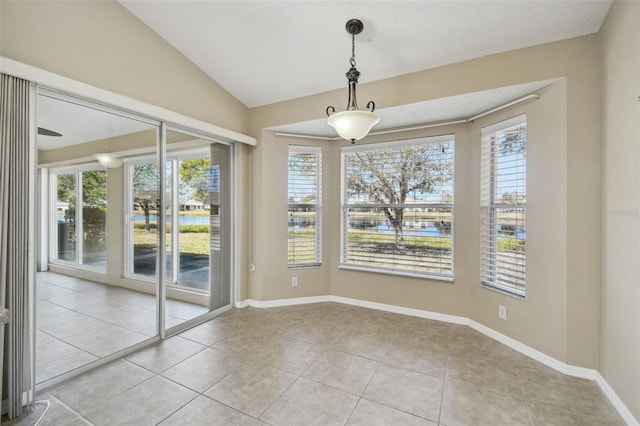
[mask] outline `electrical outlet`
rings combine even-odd
[[[298,285],[298,277],[296,276],[292,277],[291,278],[291,283],[292,287],[297,287]]]
[[[250,272],[252,272],[252,273],[256,271],[256,267],[255,263],[251,263],[250,268]]]
[[[498,315],[499,319],[506,320],[507,320],[507,310],[505,306],[503,305],[499,305],[498,308]]]

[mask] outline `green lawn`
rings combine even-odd
[[[195,232],[180,233],[180,252],[204,255],[209,255],[209,233],[205,232],[193,233]],[[146,232],[143,228],[139,229],[137,227],[134,231],[134,245],[139,246],[143,245],[151,248],[157,245],[158,239],[156,231]],[[171,232],[167,232],[167,249],[170,249],[171,237]]]

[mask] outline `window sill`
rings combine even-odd
[[[49,265],[56,267],[66,268],[75,270],[80,271],[106,275],[106,266],[105,268],[89,266],[72,262],[56,259],[52,259],[49,261]]]
[[[513,291],[505,289],[482,282],[481,285],[482,288],[502,294],[506,296],[514,298],[520,300],[525,300],[525,294],[523,294]]]
[[[414,273],[416,272],[394,270],[380,269],[369,268],[358,266],[342,264],[339,265],[339,269],[351,270],[365,272],[383,274],[395,275],[402,276],[425,279],[440,281],[450,282],[454,282],[455,279],[454,276],[449,276],[430,274]]]
[[[288,269],[292,270],[293,269],[307,269],[318,268],[322,266],[322,264],[320,263],[315,263],[315,264],[295,265],[290,265],[289,264]]]

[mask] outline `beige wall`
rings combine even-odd
[[[330,257],[328,239],[331,234],[331,227],[324,227],[322,235],[324,262],[320,268],[287,269],[287,170],[289,145],[309,145],[308,141],[289,138],[277,138],[270,132],[265,131],[254,153],[254,188],[252,210],[252,245],[253,249],[252,258],[257,270],[250,276],[248,298],[256,300],[271,300],[287,298],[306,297],[330,294],[329,267],[328,261]],[[323,160],[323,185],[325,195],[332,187],[329,164],[329,144],[321,143]],[[323,204],[322,209],[323,223],[327,223],[328,219],[333,212],[329,206]],[[291,285],[291,276],[298,276],[299,286],[294,289]],[[326,196],[321,202],[326,203]]]
[[[540,100],[483,119],[473,124],[402,134],[402,138],[449,133],[456,133],[455,222],[455,282],[449,282],[339,269],[340,143],[315,143],[322,145],[325,162],[324,213],[324,265],[316,270],[292,271],[286,267],[286,187],[286,154],[288,144],[301,142],[263,132],[254,165],[254,259],[259,269],[250,281],[249,297],[264,300],[329,294],[467,317],[475,320],[564,362],[590,368],[599,366],[599,290],[600,260],[599,217],[599,92],[593,89],[599,80],[597,36],[588,36],[482,58],[359,86],[360,97],[374,99],[381,108],[529,82],[557,78],[562,80],[542,92]],[[528,275],[527,298],[523,301],[479,287],[479,236],[479,139],[481,126],[521,113],[528,113],[529,136]],[[324,105],[337,104],[347,94],[342,90],[251,109],[251,133],[258,136],[265,127],[322,118]],[[507,305],[509,319],[504,322],[497,319],[497,304]],[[289,277],[295,273],[301,277],[299,287],[291,288]],[[368,137],[363,143],[383,141],[391,137]]]
[[[150,29],[115,1],[54,1],[0,1],[0,55],[104,89],[155,105],[238,132],[246,133],[248,122],[247,108]]]
[[[640,107],[638,99],[640,95],[640,3],[615,1],[600,32],[602,79],[601,87],[602,95],[602,286],[601,356],[600,372],[636,418],[640,420],[640,228]]]
[[[51,72],[157,106],[228,129],[243,133],[248,133],[248,109],[208,76],[115,1],[0,1],[0,55]],[[246,298],[249,251],[250,207],[252,147],[240,144],[237,148],[238,240],[240,295]],[[46,161],[60,159],[69,154],[60,151],[43,154]],[[99,151],[98,146],[87,147],[86,155]]]
[[[380,108],[552,78],[563,79],[544,91],[540,100],[468,125],[415,133],[407,136],[452,132],[456,134],[455,242],[456,278],[453,283],[339,269],[339,143],[321,143],[324,159],[323,266],[315,269],[288,270],[286,262],[286,154],[288,145],[310,142],[276,137],[263,128],[324,117],[325,106],[345,102],[344,89],[249,110],[115,2],[0,2],[0,7],[0,55],[208,122],[260,138],[258,149],[237,145],[238,227],[239,299],[267,300],[331,294],[469,317],[569,364],[599,369],[634,414],[640,419],[640,291],[638,287],[638,183],[638,124],[639,2],[615,2],[600,34],[495,55],[359,86],[361,99],[374,99]],[[528,296],[523,302],[478,286],[478,187],[479,132],[482,125],[525,111],[529,121]],[[509,321],[497,321],[496,309],[498,303],[508,306]],[[291,288],[290,276],[299,276],[300,287]],[[251,261],[256,263],[256,273],[248,273]]]
[[[526,249],[527,257],[526,296],[525,300],[505,296],[478,286],[479,278],[475,273],[469,283],[471,291],[471,318],[560,360],[568,360],[569,351],[568,330],[570,318],[568,311],[570,280],[568,276],[568,215],[567,196],[568,191],[567,168],[567,102],[566,81],[562,80],[539,92],[542,97],[537,101],[515,107],[482,119],[472,125],[473,162],[471,179],[466,183],[472,187],[473,199],[470,219],[474,224],[471,231],[474,236],[479,234],[478,214],[480,210],[479,195],[480,132],[482,127],[521,114],[526,114],[527,120],[527,236]],[[507,306],[508,321],[504,321],[497,318],[498,303]],[[597,342],[597,326],[592,330],[581,331]],[[481,254],[475,249],[472,258],[477,259]],[[476,236],[473,242],[474,248],[479,246]],[[475,265],[474,272],[480,268]]]

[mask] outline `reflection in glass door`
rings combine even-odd
[[[230,267],[231,261],[231,199],[230,195],[231,187],[231,178],[230,167],[231,163],[230,146],[214,143],[211,147],[210,192],[211,213],[210,217],[211,231],[211,242],[210,246],[211,252],[211,272],[210,309],[214,310],[231,305]]]
[[[39,223],[38,273],[35,293],[36,317],[36,383],[46,385],[69,377],[75,369],[101,363],[119,353],[149,344],[156,339],[231,308],[231,234],[230,230],[231,146],[190,132],[167,130],[164,123],[124,111],[41,89],[37,103],[37,127],[55,130],[57,136],[39,132],[37,140],[38,164],[42,178],[38,191],[44,206]],[[97,161],[94,154],[105,153],[122,161],[106,165]]]
[[[76,174],[72,173],[62,173],[57,175],[51,174],[54,185],[54,189],[55,199],[54,204],[56,210],[52,241],[57,249],[52,251],[52,255],[57,254],[56,258],[60,260],[74,262],[76,259],[76,242],[75,238],[76,232],[75,228],[76,220],[76,200],[77,178]]]
[[[68,166],[52,169],[51,174],[52,192],[52,210],[56,210],[52,217],[51,228],[53,232],[51,261],[70,262],[74,265],[82,265],[103,270],[106,268],[106,233],[107,199],[106,170],[85,169],[97,166]]]
[[[202,154],[192,158],[174,158],[173,163],[177,170],[177,179],[178,209],[177,213],[178,221],[177,245],[179,256],[175,258],[177,264],[175,270],[178,274],[172,278],[175,284],[199,290],[208,293],[210,285],[210,199],[209,183],[210,165],[209,155]]]
[[[229,252],[230,248],[228,191],[229,185],[229,146],[217,143],[177,131],[167,131],[166,204],[166,250],[167,254],[165,328],[169,329],[188,322],[204,313],[230,306]]]
[[[128,219],[129,217],[129,233],[130,249],[127,257],[128,273],[142,279],[156,277],[158,234],[158,211],[160,198],[159,177],[156,163],[151,160],[140,160],[128,164],[130,193]]]
[[[38,212],[38,270],[34,295],[35,314],[35,379],[37,385],[60,381],[78,369],[101,362],[118,353],[149,342],[159,334],[156,286],[153,276],[145,282],[128,278],[123,254],[127,249],[123,219],[127,203],[124,189],[128,167],[127,162],[100,163],[94,154],[107,152],[114,158],[127,159],[133,154],[145,153],[147,164],[156,164],[159,122],[105,106],[40,88],[36,104],[36,127],[51,131],[37,133],[37,163],[42,179],[37,183],[41,207]],[[135,180],[151,199],[157,199],[158,182],[148,173]],[[157,252],[158,232],[151,230],[138,245],[153,253]],[[145,189],[140,182],[150,184]]]

